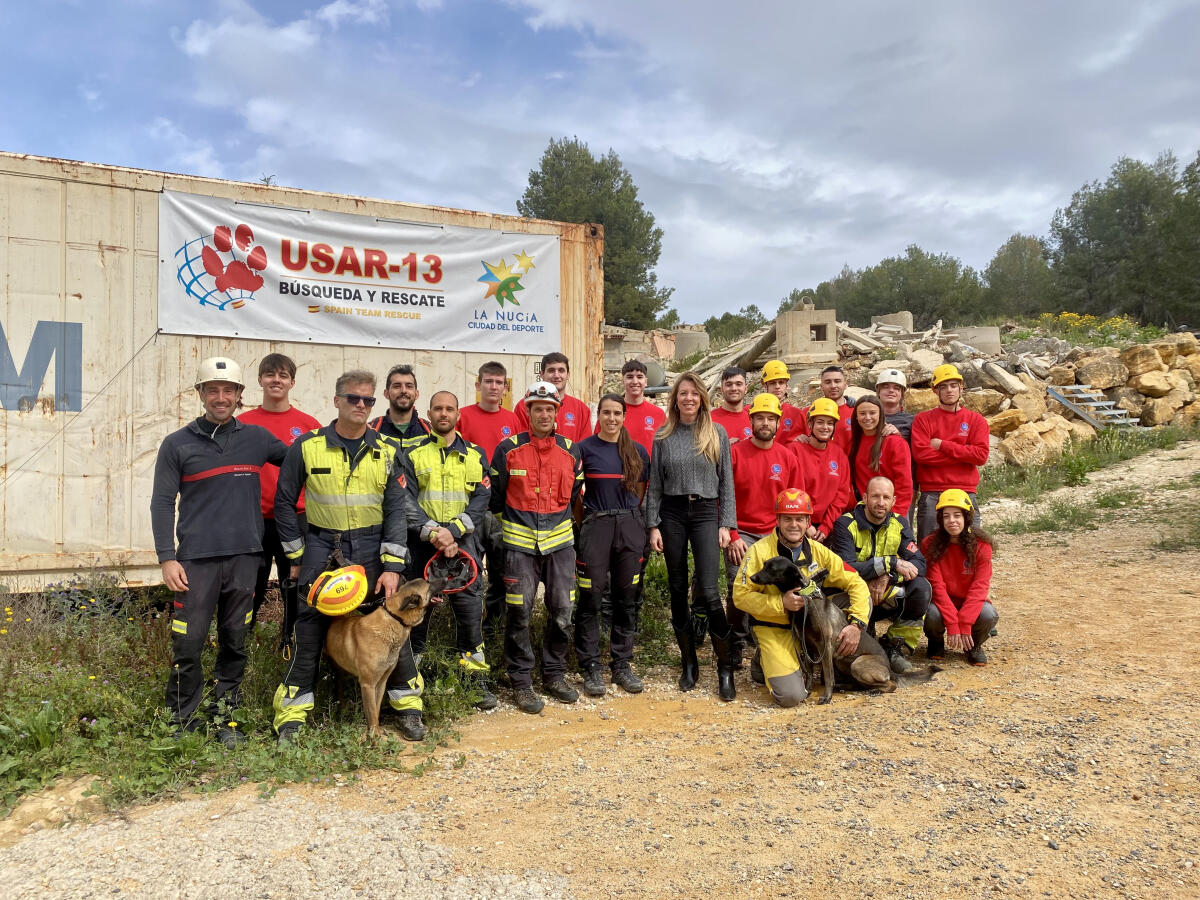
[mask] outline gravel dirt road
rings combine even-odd
[[[1200,611],[1200,548],[1166,552],[1151,546],[1171,531],[1192,526],[1182,511],[1200,509],[1200,444],[1193,443],[1110,468],[1065,494],[1084,507],[1115,487],[1139,491],[1132,506],[1103,513],[1099,529],[1000,537],[994,588],[1001,633],[987,645],[991,664],[975,669],[953,656],[932,683],[883,696],[838,693],[831,705],[780,710],[740,671],[737,702],[723,705],[715,696],[715,670],[704,664],[700,689],[682,696],[670,671],[651,672],[646,693],[632,698],[612,688],[605,698],[568,707],[550,700],[541,716],[526,716],[508,705],[464,723],[462,742],[443,751],[422,778],[379,772],[337,787],[291,787],[266,800],[249,791],[157,804],[83,824],[31,832],[0,828],[1,893],[7,896],[504,897],[723,896],[764,897],[1200,897]],[[1029,511],[1003,502],[984,513],[987,522]]]

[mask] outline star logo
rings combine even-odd
[[[481,260],[486,273],[476,280],[487,285],[484,299],[495,297],[501,309],[506,302],[514,306],[520,305],[515,293],[525,289],[519,280],[534,267],[533,258],[523,251],[514,255],[514,267],[511,268],[503,256],[498,263],[494,264]]]

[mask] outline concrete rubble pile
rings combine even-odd
[[[880,371],[899,368],[907,378],[906,410],[916,413],[938,405],[930,384],[934,368],[947,362],[955,364],[965,379],[964,403],[988,419],[993,445],[992,461],[1021,466],[1041,465],[1056,459],[1069,444],[1093,440],[1097,429],[1047,393],[1056,386],[1087,385],[1144,428],[1171,424],[1190,428],[1200,423],[1200,344],[1190,331],[1122,349],[1114,347],[1078,347],[1055,337],[1034,337],[1003,347],[997,327],[945,330],[940,321],[925,331],[913,331],[910,313],[876,318],[868,329],[856,329],[841,321],[836,325],[838,360],[850,385],[846,395],[855,398],[871,392]],[[722,370],[738,364],[749,372],[750,394],[757,390],[760,366],[779,354],[772,324],[712,352],[692,367],[712,389],[715,402]],[[819,395],[818,376],[823,365],[792,366],[794,403],[804,406]],[[667,371],[667,383],[674,382],[674,372]],[[612,386],[620,391],[618,374]]]

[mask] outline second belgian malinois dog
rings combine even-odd
[[[814,683],[813,665],[820,663],[824,691],[818,703],[825,704],[831,701],[835,684],[890,693],[899,685],[927,682],[941,669],[935,667],[899,676],[892,672],[887,655],[869,629],[862,632],[856,651],[849,656],[837,656],[836,651],[838,637],[848,623],[845,613],[825,596],[820,584],[828,571],[821,569],[809,575],[788,558],[777,556],[766,561],[762,569],[750,578],[759,585],[774,585],[783,593],[797,588],[806,595],[804,609],[789,614],[807,690],[811,690]]]
[[[400,585],[396,591],[374,610],[364,615],[351,614],[336,618],[330,626],[325,640],[325,652],[340,672],[356,677],[360,685],[368,735],[378,735],[384,733],[379,724],[380,709],[387,679],[396,666],[400,651],[409,638],[412,629],[422,621],[430,604],[442,588],[442,578],[431,581],[417,578]]]

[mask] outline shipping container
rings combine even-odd
[[[121,569],[133,584],[160,581],[150,528],[149,503],[157,449],[165,436],[203,412],[193,384],[198,361],[215,354],[231,357],[245,368],[247,407],[261,401],[255,370],[266,353],[284,352],[299,364],[293,403],[322,421],[333,419],[333,384],[342,371],[364,367],[382,377],[396,363],[411,363],[418,372],[422,415],[434,390],[446,389],[473,403],[475,370],[491,358],[505,363],[517,393],[535,378],[542,354],[559,349],[571,359],[570,392],[594,403],[603,378],[603,232],[597,225],[563,223],[0,152],[0,416],[0,581],[10,589],[32,589],[87,568]],[[163,241],[169,230],[160,218],[174,201],[235,212],[198,230],[193,253]],[[461,320],[529,319],[533,296],[555,304],[556,322],[498,335],[438,325],[454,303],[462,307]],[[304,230],[318,221],[338,234],[379,234],[370,243],[323,246]],[[443,307],[425,315],[426,332],[409,340],[405,316],[420,318],[418,302]],[[408,245],[383,246],[389,235],[412,234],[415,227],[435,235]],[[342,341],[337,329],[369,322],[371,339]],[[467,284],[468,261],[477,296],[440,280],[453,264],[459,282]],[[278,320],[287,340],[273,340],[263,310],[287,310]],[[280,235],[250,234],[252,222],[282,222]],[[521,241],[549,246],[534,263]],[[265,270],[274,280],[256,292]],[[312,296],[299,296],[301,283],[312,287]]]

